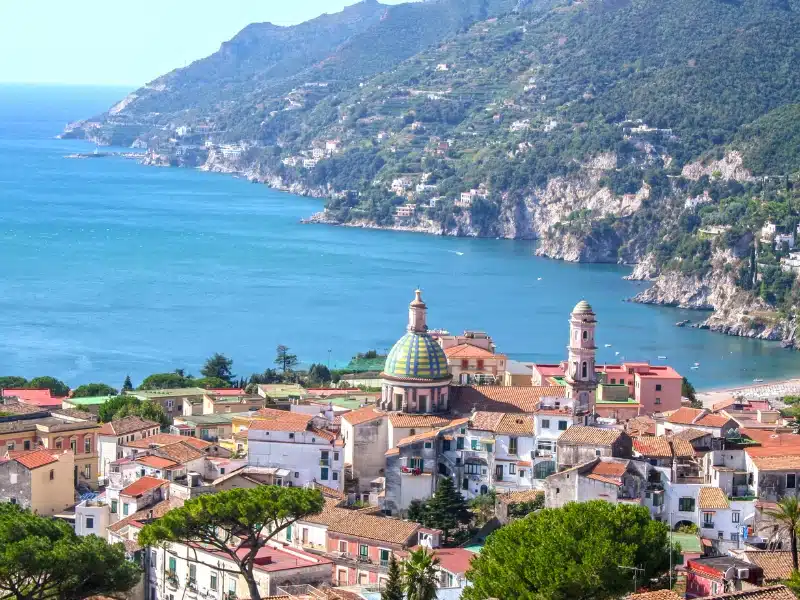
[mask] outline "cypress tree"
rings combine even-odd
[[[381,593],[381,600],[403,600],[404,596],[403,591],[403,586],[401,569],[393,554],[391,553],[388,570],[388,580],[384,588]]]
[[[455,529],[462,523],[468,523],[471,519],[471,515],[464,498],[454,485],[453,480],[449,477],[441,477],[440,481],[436,492],[427,504],[425,512],[425,526],[440,529],[443,533],[443,541],[447,540],[451,531]]]

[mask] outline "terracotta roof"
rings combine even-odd
[[[765,447],[773,447],[800,446],[800,436],[792,433],[774,433],[773,431],[747,428],[741,428],[740,433]]]
[[[147,476],[143,476],[131,484],[120,491],[120,495],[124,495],[134,497],[139,497],[147,492],[155,489],[163,485],[168,485],[169,481],[168,480]]]
[[[168,468],[178,465],[175,461],[157,456],[149,455],[142,457],[135,460],[136,463],[158,469]]]
[[[744,591],[737,591],[718,595],[713,597],[716,600],[797,600],[793,593],[786,587],[782,585],[765,587]]]
[[[745,451],[750,457],[752,461],[759,470],[800,470],[800,448],[768,447],[758,447],[756,448],[746,448]]]
[[[63,397],[54,397],[49,389],[2,389],[2,397],[16,397],[23,403],[40,407],[54,407],[61,408]]]
[[[433,427],[439,427],[448,424],[451,419],[435,415],[428,415],[406,414],[399,413],[390,415],[389,420],[393,427],[398,428]]]
[[[674,456],[678,458],[690,458],[696,456],[696,453],[690,441],[679,438],[673,437],[669,439],[672,447]]]
[[[183,505],[184,501],[177,498],[171,498],[157,503],[149,507],[147,507],[129,516],[122,519],[107,527],[108,530],[116,533],[121,530],[124,526],[135,521],[149,520],[151,518],[157,518],[161,517],[172,509],[177,508]]]
[[[75,408],[64,408],[60,409],[52,409],[49,411],[51,415],[56,417],[63,416],[73,419],[78,419],[88,421],[95,423],[97,422],[97,416],[90,412]],[[5,412],[5,407],[3,407],[3,411]]]
[[[471,420],[471,428],[484,431],[490,431],[501,434],[513,434],[532,435],[534,431],[535,422],[533,417],[529,415],[522,415],[518,413],[503,413],[480,411],[474,414]]]
[[[99,432],[100,435],[123,435],[160,426],[159,424],[153,421],[143,419],[137,416],[129,416],[121,419],[111,421],[104,424]]]
[[[526,490],[522,491],[517,491],[504,494],[498,496],[498,500],[500,504],[506,505],[532,501],[545,493],[541,490]]]
[[[445,349],[444,352],[447,358],[468,359],[473,358],[477,359],[492,358],[496,356],[491,351],[469,344],[464,343]]]
[[[152,446],[161,446],[175,443],[188,438],[178,435],[163,433],[158,433],[158,434],[130,442],[126,442],[122,445],[135,448],[146,449]]]
[[[648,592],[637,594],[633,594],[629,596],[629,600],[682,600],[684,597],[670,590],[656,590],[658,591]]]
[[[383,413],[372,406],[366,406],[361,408],[351,411],[342,415],[342,419],[353,425],[357,425],[375,420],[385,415],[385,413]]]
[[[159,455],[163,455],[175,462],[181,464],[204,457],[205,453],[182,441],[159,447],[157,451]]]
[[[562,398],[566,397],[566,387],[558,386],[456,386],[452,386],[450,405],[452,411],[463,414],[468,414],[475,410],[501,412],[517,412],[532,413],[536,411],[541,399],[549,397]]]
[[[311,427],[309,430],[316,435],[320,437],[329,441],[335,440],[337,436],[335,433],[328,431],[322,430],[317,428]]]
[[[620,438],[623,432],[615,429],[604,429],[596,427],[572,425],[558,439],[558,444],[565,443],[581,444],[605,446],[610,446]]]
[[[762,569],[765,581],[770,582],[788,579],[791,575],[793,569],[791,551],[763,550],[748,550],[742,554],[746,561],[756,565]]]
[[[708,435],[711,433],[692,428],[687,428],[673,435],[672,437],[682,439],[691,442],[695,440]]]
[[[390,449],[385,452],[385,456],[390,456],[399,455],[400,451],[398,447],[397,447]]]
[[[717,487],[703,487],[699,490],[698,499],[698,507],[701,509],[724,509],[729,508],[730,505],[727,496],[723,490]]]
[[[628,466],[627,462],[606,462],[601,460],[591,468],[591,473],[595,475],[614,477],[619,478],[626,472]]]
[[[471,559],[477,555],[473,552],[464,548],[439,548],[433,551],[435,557],[439,560],[439,566],[450,573],[457,574],[464,574],[470,567]]]
[[[304,517],[300,521],[328,526],[348,516],[351,511],[346,509],[338,507],[342,500],[338,498],[329,497],[325,497],[322,511],[317,514]]]
[[[364,538],[396,544],[405,544],[420,528],[420,524],[401,520],[362,514],[355,511],[346,511],[352,514],[329,525],[329,532],[345,535]]]
[[[14,456],[13,460],[15,460],[27,469],[31,470],[57,462],[59,460],[49,452],[45,450],[35,450],[28,452],[24,452],[18,455]]]
[[[211,442],[194,437],[188,436],[181,436],[181,441],[191,446],[196,449],[200,450],[204,450],[209,447],[213,445]]]
[[[314,481],[312,484],[314,488],[322,492],[324,496],[335,499],[339,501],[343,500],[345,496],[344,492],[324,485],[318,482]]]
[[[662,458],[672,458],[673,454],[672,449],[666,437],[660,436],[658,437],[641,437],[633,439],[633,446],[634,450],[645,457]]]
[[[632,436],[656,435],[656,423],[651,417],[645,416],[640,416],[632,419],[626,423],[625,428],[628,433]]]
[[[682,407],[675,411],[665,419],[670,423],[686,425],[694,425],[710,427],[722,427],[731,420],[723,415],[711,414],[705,409],[697,409],[686,407]]]
[[[431,431],[403,438],[397,442],[397,447],[413,444],[420,441],[427,440],[431,440],[435,439],[438,434],[438,430],[433,430]]]
[[[249,426],[249,430],[260,430],[290,432],[301,432],[307,430],[313,417],[312,415],[291,412],[272,409],[262,409],[255,412],[258,418],[253,420]]]
[[[590,473],[585,477],[595,480],[617,486],[621,486],[622,484],[621,479],[617,478]]]

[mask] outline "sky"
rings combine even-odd
[[[136,0],[132,3],[113,0],[0,0],[0,83],[53,83],[127,86],[133,89],[169,71],[215,52],[221,44],[250,23],[268,21],[280,25],[296,24],[325,13],[335,13],[355,0],[175,0]],[[385,4],[397,4],[404,0],[380,0]]]

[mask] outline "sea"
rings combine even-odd
[[[582,298],[591,303],[597,315],[598,363],[631,360],[672,365],[700,390],[780,378],[800,373],[800,355],[776,344],[674,326],[681,319],[702,320],[703,313],[625,302],[647,285],[622,279],[631,269],[614,265],[581,265],[536,258],[534,242],[450,237],[299,223],[322,207],[322,201],[286,194],[233,177],[187,169],[146,167],[124,157],[69,159],[69,153],[95,151],[89,142],[56,140],[67,122],[100,113],[130,91],[120,88],[0,85],[0,375],[55,376],[72,385],[101,381],[119,387],[127,374],[136,383],[150,373],[182,369],[197,374],[207,356],[219,351],[234,359],[234,372],[242,377],[274,366],[276,345],[285,344],[305,365],[315,362],[344,367],[354,354],[372,349],[385,353],[406,329],[408,304],[418,286],[429,308],[429,326],[459,332],[468,329],[488,332],[500,351],[519,361],[557,362],[566,356],[569,310]]]

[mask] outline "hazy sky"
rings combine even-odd
[[[135,0],[131,2],[116,0],[0,0],[0,82],[62,83],[123,85],[137,87],[168,71],[210,54],[249,23],[268,21],[281,25],[295,24],[325,13],[337,12],[355,0]],[[381,0],[387,4],[397,4],[403,0]]]

